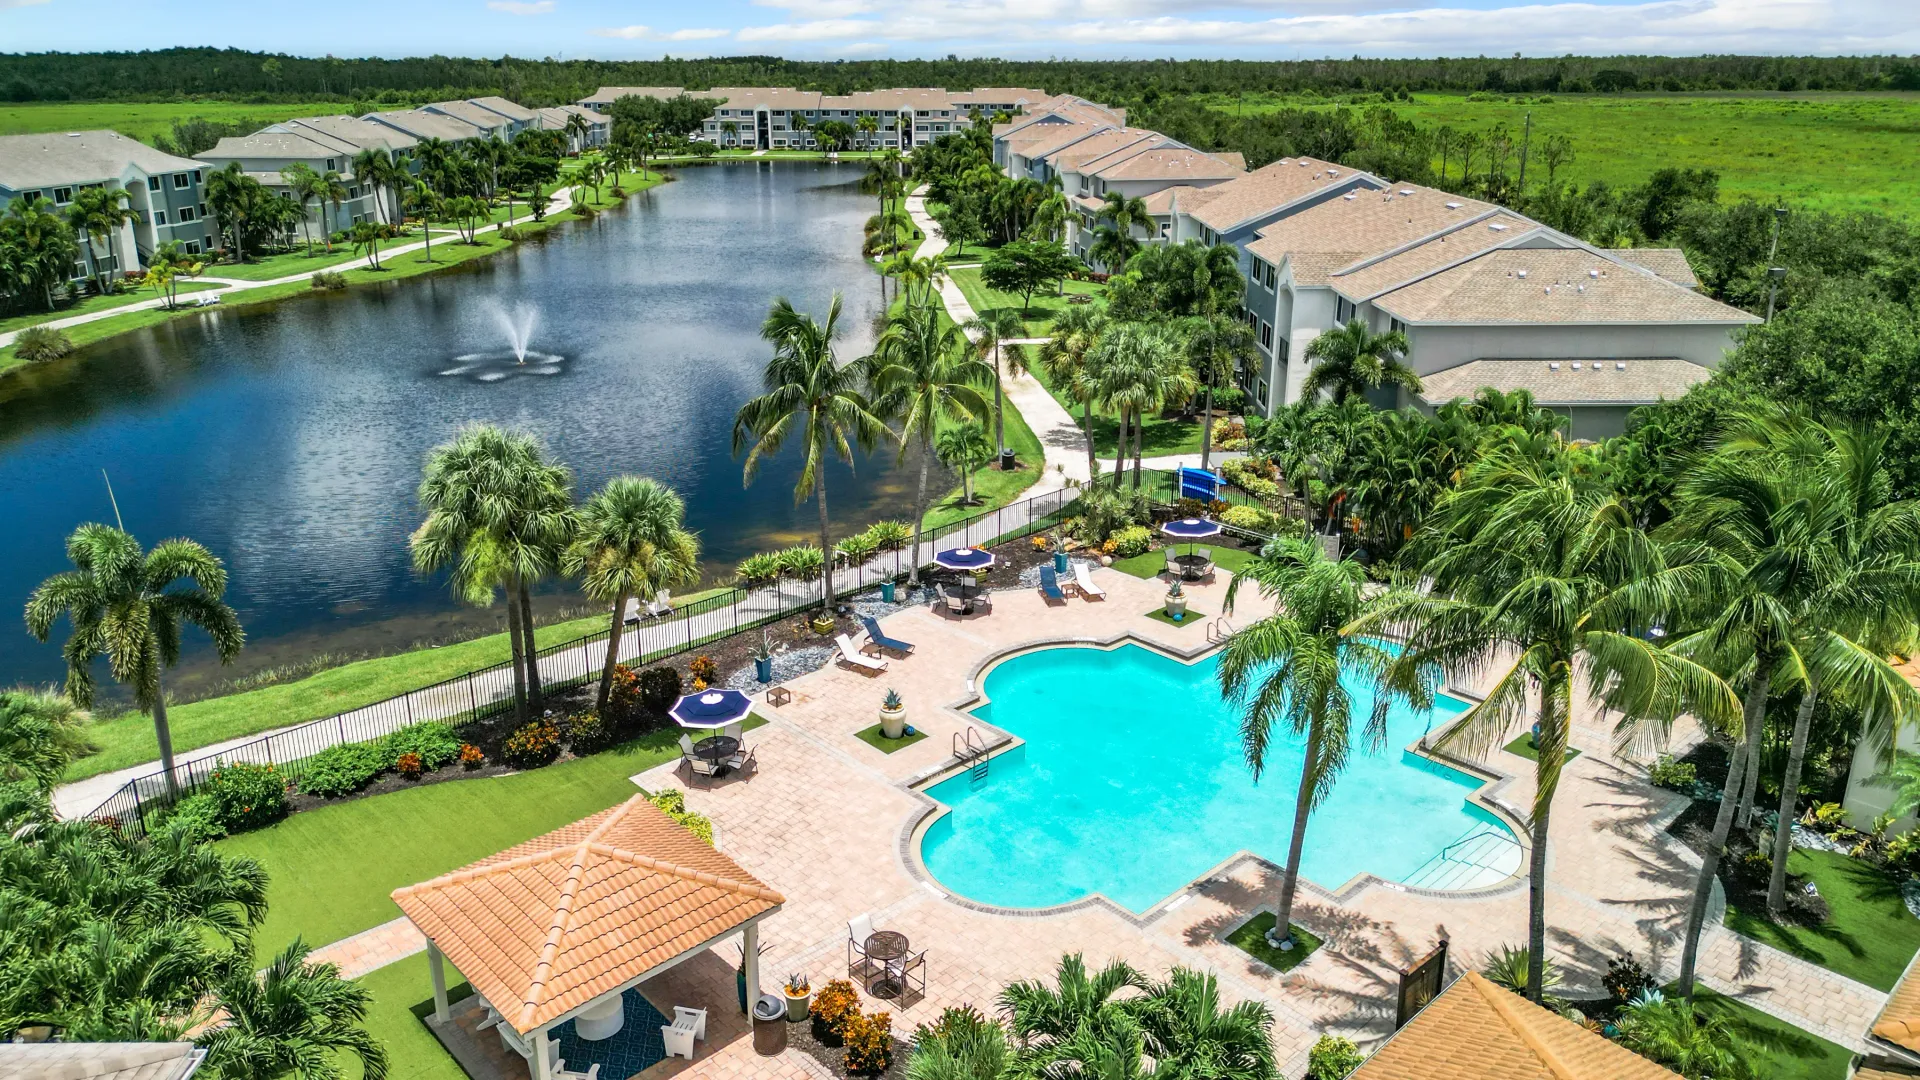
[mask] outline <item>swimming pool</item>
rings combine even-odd
[[[980,903],[1023,908],[1064,904],[1097,892],[1138,913],[1146,910],[1242,849],[1284,862],[1303,751],[1300,739],[1276,732],[1262,780],[1256,785],[1243,757],[1236,711],[1218,692],[1216,655],[1189,665],[1133,643],[1110,649],[1058,646],[1014,656],[990,670],[976,716],[1025,740],[1025,745],[992,758],[984,780],[963,772],[926,791],[952,810],[927,828],[921,840],[922,862],[943,887]],[[1448,889],[1503,881],[1519,864],[1520,849],[1504,824],[1466,798],[1482,781],[1403,750],[1430,728],[1441,728],[1469,706],[1443,697],[1431,713],[1394,709],[1385,747],[1372,754],[1357,745],[1333,792],[1313,814],[1303,854],[1302,875],[1331,890],[1363,871],[1388,879]],[[1368,715],[1372,697],[1362,686],[1349,686],[1358,716]]]

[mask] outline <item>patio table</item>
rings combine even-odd
[[[1176,556],[1176,562],[1181,566],[1183,579],[1192,580],[1201,577],[1209,560],[1202,556],[1193,554]]]
[[[740,749],[740,740],[727,736],[713,736],[694,743],[694,751],[698,756],[712,764],[717,771]]]
[[[888,962],[905,957],[909,950],[909,940],[906,935],[892,931],[878,931],[868,937],[864,945],[865,954],[869,959],[879,961],[884,973]],[[884,977],[871,987],[869,992],[876,998],[886,999],[897,997],[904,989],[901,983],[889,977]]]

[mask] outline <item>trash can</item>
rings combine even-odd
[[[778,1055],[787,1045],[787,1009],[783,999],[769,994],[763,994],[756,1003],[753,1012],[753,1044],[756,1053],[762,1056]]]

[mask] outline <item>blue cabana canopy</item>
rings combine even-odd
[[[1218,491],[1223,481],[1221,477],[1214,473],[1205,469],[1182,467],[1177,470],[1178,497],[1196,499],[1209,502],[1216,500],[1218,496]]]

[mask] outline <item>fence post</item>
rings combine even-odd
[[[410,727],[414,722],[414,718],[412,704],[412,691],[408,691],[403,696],[405,702],[408,721]]]
[[[468,673],[465,680],[469,688],[470,696],[470,719],[477,718],[477,691],[475,687],[475,680],[472,673]]]

